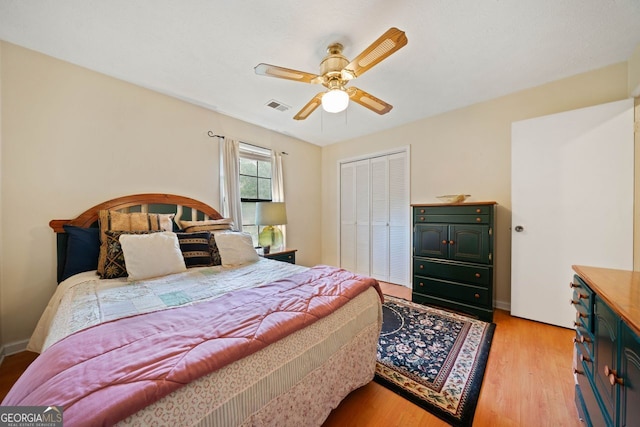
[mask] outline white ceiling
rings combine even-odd
[[[412,121],[622,61],[626,61],[640,42],[640,0],[352,0],[348,1],[242,0],[0,0],[0,39],[268,128],[321,146],[395,127]],[[255,75],[253,67],[263,62],[318,74],[327,45],[337,41],[345,46],[344,55],[351,60],[390,27],[397,27],[406,32],[409,44],[351,83],[394,106],[390,113],[380,116],[352,102],[345,113],[330,114],[318,109],[305,121],[295,121],[291,117],[324,87]],[[283,113],[265,106],[272,99],[292,107]]]

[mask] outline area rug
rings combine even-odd
[[[462,315],[414,303],[385,295],[382,330],[379,338],[375,381],[415,403],[453,426],[467,427],[472,425],[494,331],[496,325]]]

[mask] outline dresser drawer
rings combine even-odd
[[[440,297],[455,301],[471,303],[479,306],[490,307],[492,303],[490,294],[487,288],[441,280],[428,278],[414,275],[413,282],[413,292],[423,294]]]
[[[430,215],[434,214],[445,215],[476,215],[480,214],[489,215],[493,209],[493,205],[470,205],[453,205],[431,206],[414,206],[414,216],[423,215]]]
[[[575,344],[577,351],[576,355],[578,363],[582,362],[587,370],[588,374],[592,376],[594,371],[594,363],[593,346],[593,342],[580,341],[585,335],[576,334]]]
[[[443,223],[466,224],[486,224],[490,222],[490,215],[475,214],[475,215],[446,214],[439,214],[419,214],[414,216],[414,223]]]
[[[608,425],[600,408],[599,402],[594,393],[591,382],[589,378],[590,375],[586,372],[586,367],[582,366],[579,361],[578,364],[576,375],[581,394],[587,411],[586,416],[588,419],[587,425],[594,426],[606,426]]]
[[[474,265],[450,262],[443,262],[435,260],[430,260],[418,258],[414,258],[413,270],[414,275],[423,277],[427,276],[442,279],[448,279],[481,286],[489,286],[492,281],[492,276],[493,272],[491,267],[479,265]]]
[[[571,301],[578,313],[576,318],[592,333],[594,332],[593,321],[594,293],[579,276],[575,275],[570,285],[573,290],[572,300]]]
[[[265,254],[264,257],[267,258],[278,261],[286,262],[289,263],[294,264],[296,263],[295,254],[295,250],[289,250],[291,251],[286,251],[268,254]]]
[[[576,334],[574,340],[575,343],[583,356],[593,361],[594,351],[594,338],[592,334],[583,327],[578,326],[575,330]]]

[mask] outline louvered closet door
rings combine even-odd
[[[355,175],[355,162],[350,163],[341,164],[341,177],[340,186],[341,190],[340,199],[340,263],[341,267],[354,272],[356,268],[356,213],[355,208],[356,204],[355,195],[355,186],[356,182]]]
[[[379,280],[385,281],[389,281],[390,262],[389,257],[390,244],[389,237],[390,233],[389,226],[389,161],[388,156],[384,156],[371,159],[370,163],[371,169],[371,276]]]
[[[407,152],[388,155],[389,215],[389,282],[406,286],[410,286],[409,276],[410,272],[409,264],[411,259],[410,248],[410,201],[408,180],[409,168],[407,162]]]
[[[356,181],[355,186],[355,199],[356,203],[355,207],[356,221],[356,264],[354,272],[365,275],[370,275],[370,186],[370,167],[368,159],[356,162],[355,169],[355,177]]]
[[[410,259],[410,228],[408,168],[406,151],[394,154],[379,156],[364,160],[341,164],[341,242],[340,255],[342,267],[361,274],[369,275],[383,281],[409,286]]]

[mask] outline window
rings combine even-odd
[[[256,202],[272,201],[272,184],[271,151],[267,149],[254,146],[248,144],[240,143],[239,152],[240,160],[239,174],[240,186],[240,193],[242,205],[242,219],[243,231],[251,234],[255,245],[257,245],[258,240],[259,226],[255,224],[255,210]]]

